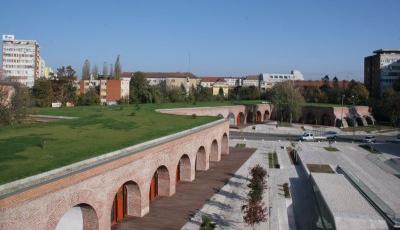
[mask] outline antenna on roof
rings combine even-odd
[[[191,72],[191,69],[190,71],[191,67],[191,54],[189,50],[188,55],[188,72]]]

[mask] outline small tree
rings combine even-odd
[[[266,171],[259,165],[257,165],[250,170],[251,177],[250,182],[248,186],[250,190],[247,197],[247,204],[242,206],[242,210],[245,214],[243,217],[245,222],[253,227],[257,224],[261,222],[266,221],[266,208],[263,207],[264,203],[262,202],[263,196],[263,192],[266,183],[265,179],[266,175]]]
[[[120,55],[118,55],[114,66],[114,71],[115,79],[119,80],[121,77],[122,68],[120,62]]]
[[[82,79],[85,80],[89,80],[90,78],[90,71],[91,71],[90,67],[90,63],[88,59],[86,59],[83,66],[82,71]]]
[[[108,71],[107,62],[104,62],[103,65],[102,73],[103,77],[107,77],[108,73]]]
[[[220,97],[224,97],[224,92],[222,86],[221,88],[220,86],[219,91],[218,93]]]
[[[92,70],[92,75],[94,79],[97,79],[99,74],[98,66],[96,65],[95,64]]]
[[[212,223],[211,219],[207,216],[203,215],[202,218],[202,222],[200,226],[200,230],[211,230],[215,229],[215,223]]]

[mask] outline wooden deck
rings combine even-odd
[[[114,225],[112,229],[126,230],[135,229],[147,230],[164,229],[172,230],[179,229],[204,205],[206,201],[224,185],[239,168],[251,155],[256,149],[240,148],[230,148],[230,155],[222,155],[221,162],[210,162],[210,169],[207,171],[197,171],[194,182],[182,182],[177,185],[176,192],[172,197],[161,197],[150,203],[150,212],[145,216],[141,218],[135,217],[131,217],[127,218],[121,223]]]

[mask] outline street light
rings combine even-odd
[[[342,94],[341,107],[342,105],[341,112],[341,128],[345,127],[343,125],[343,104],[345,96],[346,95]]]
[[[353,123],[353,142],[355,139],[355,114],[354,116],[355,110],[355,96],[353,95],[351,96],[352,100],[353,108],[352,107],[353,111],[353,115],[352,117]]]

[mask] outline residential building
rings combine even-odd
[[[212,88],[214,83],[216,83],[218,81],[224,81],[224,78],[223,77],[219,77],[205,76],[206,77],[201,77],[200,84],[203,87],[208,88]]]
[[[212,86],[212,89],[213,95],[220,95],[220,91],[222,88],[223,95],[224,97],[228,97],[229,89],[229,84],[224,80],[223,80],[215,82]]]
[[[364,58],[364,83],[369,91],[371,96],[378,98],[382,95],[385,90],[393,86],[396,81],[400,80],[400,49],[380,49],[375,51],[374,50],[374,55],[369,56]]]
[[[263,82],[260,88],[263,90],[265,90],[271,88],[277,83],[286,81],[290,80],[295,81],[302,81],[304,80],[304,76],[303,75],[300,71],[296,70],[292,70],[289,74],[281,73],[263,73],[261,74],[263,81]]]
[[[238,86],[242,86],[243,84],[243,78],[239,77],[225,77],[224,79],[227,83],[230,88],[233,88]]]
[[[32,87],[36,78],[40,77],[40,66],[41,62],[40,53],[40,48],[38,43],[34,40],[19,40],[15,39],[14,35],[3,35],[3,47],[2,64],[5,77],[10,78],[11,80],[19,82],[29,87]]]
[[[83,80],[79,81],[79,93],[84,94],[91,88],[98,88],[99,92],[100,102],[103,104],[114,104],[121,100],[129,98],[129,88],[130,78],[123,77],[121,80],[109,79],[87,80]]]
[[[252,86],[259,87],[260,87],[262,83],[262,79],[260,75],[248,75],[250,76],[246,76],[243,80],[243,86],[248,87]]]
[[[182,84],[189,93],[189,89],[193,86],[195,89],[201,80],[194,75],[194,74],[187,72],[143,72],[143,73],[145,77],[148,81],[150,85],[154,86],[160,84],[161,82],[165,82],[167,87],[180,87]],[[129,72],[125,72],[121,75],[124,77],[133,77],[135,73]]]

